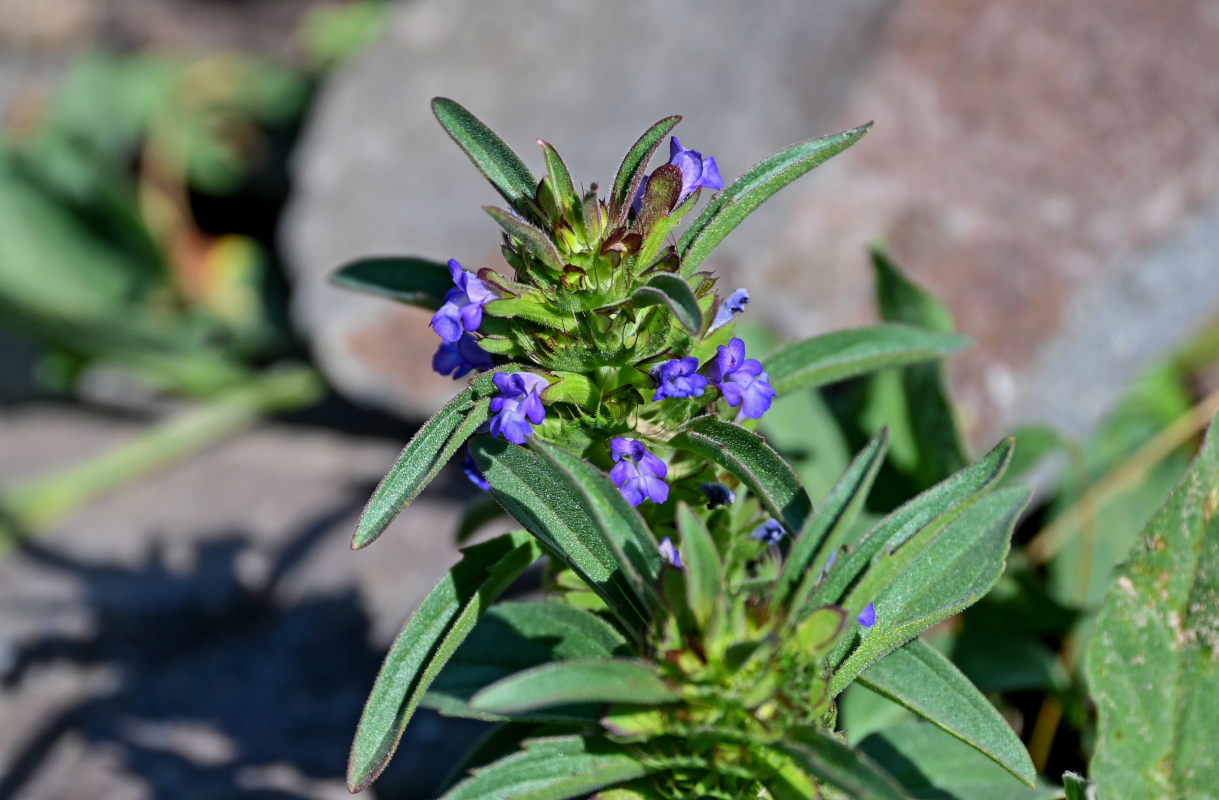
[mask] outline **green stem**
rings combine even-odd
[[[267,414],[305,407],[317,401],[325,388],[321,378],[311,367],[295,366],[266,371],[196,407],[179,413],[126,443],[54,473],[15,485],[0,493],[0,554],[17,540],[69,517],[83,505],[104,493],[190,455],[215,442],[245,429]]]

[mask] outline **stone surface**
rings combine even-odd
[[[1219,265],[1208,271],[1205,255],[1173,257],[1215,223],[1203,216],[1219,194],[1219,84],[1214,80],[1219,4],[1205,0],[1177,0],[1151,7],[1136,0],[995,4],[840,2],[768,4],[765,14],[736,3],[675,0],[662,8],[541,0],[502,6],[419,0],[401,7],[386,39],[328,86],[299,157],[299,193],[283,237],[297,274],[296,312],[327,372],[351,395],[416,415],[432,409],[452,388],[429,373],[434,342],[424,313],[345,295],[325,286],[324,275],[344,259],[376,253],[408,253],[481,265],[497,263],[497,231],[477,207],[497,199],[433,121],[426,101],[438,93],[459,99],[500,132],[536,169],[535,137],[547,136],[579,178],[609,181],[624,149],[645,125],[666,113],[683,112],[682,142],[715,155],[727,178],[786,143],[875,119],[876,127],[860,144],[789,188],[735,232],[710,262],[731,284],[753,288],[753,312],[791,337],[871,320],[871,277],[863,251],[866,241],[882,236],[911,275],[944,297],[977,347],[955,364],[954,377],[974,439],[986,439],[1031,416],[1080,432],[1093,423],[1120,385],[1147,360],[1188,335],[1219,303]],[[1135,315],[1157,322],[1140,327],[1138,348],[1114,346]],[[1091,369],[1078,370],[1072,337],[1099,344],[1087,353]],[[1121,287],[1155,284],[1157,291],[1129,293]],[[1104,299],[1116,293],[1129,300],[1118,307]],[[556,54],[573,41],[575,56]]]
[[[353,554],[347,547],[360,507],[399,449],[401,442],[270,423],[92,504],[81,513],[0,561],[0,797],[33,800],[65,798],[341,798],[349,740],[383,654],[408,613],[457,557],[451,538],[460,497],[470,492],[458,470],[449,471],[370,548]],[[142,421],[51,406],[29,405],[0,410],[0,487],[123,442],[140,429]],[[477,730],[424,714],[380,788],[390,796],[407,796],[438,781]]]

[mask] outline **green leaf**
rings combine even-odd
[[[811,501],[791,468],[766,443],[761,437],[736,425],[724,422],[712,415],[706,415],[695,419],[671,440],[672,446],[698,455],[726,469],[741,479],[766,507],[793,535],[803,529],[812,512]]]
[[[958,335],[892,324],[832,332],[786,345],[762,360],[773,387],[781,394],[801,389],[817,387],[884,368],[902,366],[943,357],[968,345],[969,339]]]
[[[433,112],[446,131],[502,196],[516,209],[524,210],[531,201],[538,182],[516,154],[493,132],[461,105],[447,98],[437,97],[432,102]]]
[[[622,703],[651,705],[676,701],[680,697],[644,662],[616,659],[582,659],[549,663],[514,674],[486,687],[471,699],[470,704],[473,709],[502,714],[516,714],[538,709],[577,703]]]
[[[641,777],[663,766],[660,762],[651,761],[646,765],[624,749],[599,739],[591,739],[578,736],[565,736],[530,740],[526,744],[526,749],[476,770],[473,775],[450,789],[438,800],[562,800],[584,797],[597,790]]]
[[[875,604],[876,624],[870,629],[860,629],[858,646],[835,671],[829,691],[836,696],[867,667],[886,654],[914,638],[921,630],[966,608],[985,595],[1002,574],[1014,524],[1032,492],[1025,487],[1007,487],[983,495],[945,526],[930,525],[873,564],[843,605],[852,614],[858,613],[870,599]]]
[[[512,237],[520,241],[526,250],[552,271],[561,273],[563,266],[562,259],[550,238],[543,231],[521,217],[509,211],[491,206],[484,206],[484,210]]]
[[[943,363],[938,362],[908,365],[902,372],[901,379],[916,449],[915,480],[919,488],[926,488],[968,464],[966,449],[948,393]],[[872,246],[872,258],[876,276],[878,301],[883,319],[887,322],[901,323],[947,334],[953,333],[954,327],[951,314],[938,300],[903,276],[880,246]]]
[[[807,774],[845,792],[855,800],[902,800],[906,797],[895,781],[869,759],[829,733],[809,727],[800,727],[791,732],[785,741],[772,744],[770,748],[790,758]]]
[[[620,225],[628,211],[646,170],[647,165],[663,138],[682,118],[678,115],[674,115],[662,119],[653,125],[638,139],[625,156],[617,172],[610,196],[610,217]]]
[[[468,388],[453,399],[421,427],[404,448],[394,465],[382,480],[363,510],[351,544],[352,549],[360,549],[375,541],[402,510],[418,496],[453,455],[488,417],[489,399],[475,401],[476,389]]]
[[[1035,789],[1022,783],[990,759],[931,724],[913,721],[889,727],[864,739],[859,748],[891,774],[912,797],[929,800],[1050,800],[1061,797],[1061,790],[1048,784]]]
[[[1070,772],[1066,772],[1063,776],[1063,781],[1066,800],[1089,800],[1089,789],[1091,785],[1083,776]]]
[[[1097,745],[1088,769],[1100,797],[1212,797],[1219,784],[1219,757],[1214,746],[1219,737],[1219,580],[1219,446],[1215,422],[1189,472],[1147,526],[1127,561],[1115,571],[1086,659],[1088,682],[1098,711]]]
[[[800,609],[811,594],[832,554],[843,544],[865,501],[885,456],[888,441],[887,430],[883,428],[855,458],[792,545],[772,595],[772,608],[776,609],[787,604],[792,598],[791,608]]]
[[[447,265],[419,258],[403,257],[361,258],[347,264],[331,274],[331,281],[335,285],[386,297],[408,304],[434,310],[443,305],[445,293],[454,287]]]
[[[354,792],[367,787],[383,770],[396,749],[407,724],[425,691],[485,610],[542,552],[535,542],[526,532],[515,532],[463,550],[463,558],[427,596],[407,622],[388,653],[364,709],[352,746],[347,778],[349,788]]]
[[[859,676],[859,682],[870,689],[902,705],[991,758],[1029,786],[1035,786],[1036,771],[1021,741],[1000,714],[969,680],[944,656],[917,637],[876,662]]]
[[[501,602],[489,610],[448,663],[423,700],[424,705],[447,715],[481,718],[496,717],[470,708],[469,699],[482,688],[519,672],[548,663],[567,660],[630,656],[632,652],[627,642],[619,632],[597,615],[564,601]],[[586,714],[577,709],[552,710],[548,715],[531,714],[526,717],[535,720],[580,719],[595,721],[604,711],[599,707],[589,707]]]
[[[549,459],[499,439],[480,438],[471,443],[471,451],[491,486],[492,495],[515,518],[582,577],[636,638],[648,627],[656,602],[654,592],[634,565],[649,557],[642,543],[628,548],[629,559],[618,541],[637,541],[638,533],[634,523],[623,529],[606,527],[598,516],[606,508],[595,508],[593,500],[570,474]]]
[[[644,286],[635,291],[628,302],[636,308],[654,305],[664,305],[670,308],[680,323],[692,333],[700,333],[703,322],[702,313],[696,297],[685,280],[673,274],[661,273],[651,277]]]
[[[703,520],[684,502],[678,502],[676,520],[686,569],[686,596],[689,607],[702,632],[708,630],[719,606],[723,592],[723,566],[713,540]]]
[[[763,202],[779,190],[821,163],[858,141],[871,126],[867,124],[838,134],[796,144],[765,159],[749,170],[715,198],[704,210],[682,237],[678,245],[678,253],[682,260],[681,275],[689,277],[730,231]]]
[[[584,231],[583,206],[581,197],[577,194],[569,171],[556,150],[546,142],[537,140],[543,151],[551,187],[564,218],[582,235]]]
[[[548,305],[544,305],[528,297],[514,298],[492,300],[483,306],[484,312],[491,316],[510,319],[519,318],[565,332],[570,332],[575,324],[573,317],[558,312]]]

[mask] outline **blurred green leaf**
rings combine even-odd
[[[526,713],[534,710],[577,703],[616,703],[654,705],[676,701],[680,698],[659,676],[652,667],[640,661],[616,659],[575,659],[544,664],[506,677],[482,689],[469,701],[472,708],[490,713],[509,714]]]
[[[686,571],[686,598],[691,611],[701,631],[707,631],[715,618],[724,593],[724,568],[714,542],[703,520],[686,503],[678,503],[676,521],[681,541],[681,550]]]
[[[425,259],[409,257],[360,258],[343,266],[331,274],[330,280],[335,285],[385,297],[433,311],[443,305],[445,294],[454,287],[447,265]]]
[[[358,0],[335,6],[318,6],[307,11],[297,34],[311,58],[325,67],[332,68],[357,55],[379,37],[388,22],[390,4],[381,0]]]
[[[865,755],[851,748],[831,734],[814,728],[802,727],[794,730],[787,740],[770,745],[773,749],[792,759],[805,773],[849,794],[855,800],[904,800],[905,796],[896,782]]]

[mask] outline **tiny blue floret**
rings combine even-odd
[[[876,612],[873,603],[870,602],[858,616],[857,621],[864,627],[872,627],[876,621]]]
[[[679,197],[679,203],[695,190],[701,188],[719,190],[725,187],[714,157],[703,157],[700,152],[683,148],[675,136],[670,139],[670,164],[678,166],[682,174],[682,190]]]
[[[777,545],[782,539],[784,535],[784,529],[781,523],[773,519],[768,519],[751,532],[750,537],[769,545]]]
[[[443,304],[432,317],[431,325],[444,342],[458,343],[463,331],[475,331],[481,324],[484,304],[494,299],[494,295],[477,276],[464,270],[459,262],[451,258],[448,265],[455,287],[446,293]]]
[[[668,499],[669,488],[663,479],[667,474],[667,466],[664,461],[646,451],[641,443],[633,439],[618,437],[611,440],[611,454],[615,465],[610,472],[610,478],[626,500],[633,506],[639,506],[645,499],[657,503],[663,503]]]
[[[769,377],[758,360],[745,358],[745,344],[741,338],[733,338],[728,345],[719,345],[717,356],[708,369],[708,380],[719,387],[726,402],[732,407],[741,406],[741,415],[751,419],[759,419],[769,408],[776,394],[769,382]]]
[[[490,485],[483,473],[477,464],[469,448],[467,448],[461,463],[462,468],[469,481],[484,491],[490,491]]]
[[[652,375],[659,385],[652,399],[656,401],[668,398],[700,397],[704,393],[707,383],[706,379],[698,373],[698,359],[692,356],[664,361],[654,369]]]
[[[500,436],[515,444],[523,444],[533,432],[533,426],[541,423],[545,417],[545,409],[538,394],[549,384],[545,378],[531,373],[500,373],[493,375],[493,382],[501,393],[491,400],[489,410],[493,415],[490,421],[489,432],[494,436]]]
[[[713,331],[730,322],[734,315],[743,312],[745,305],[749,302],[750,296],[748,290],[744,288],[739,288],[730,295],[727,299],[722,302],[709,330]]]
[[[441,375],[451,374],[454,379],[460,378],[472,370],[489,370],[493,365],[492,357],[478,345],[477,341],[468,333],[463,332],[457,342],[443,342],[433,357],[433,369]]]
[[[699,484],[699,488],[703,492],[707,499],[707,508],[712,509],[722,506],[729,505],[735,502],[735,494],[727,486],[722,483],[716,482],[704,482]]]
[[[684,566],[681,560],[679,551],[670,538],[666,536],[663,538],[658,547],[659,552],[662,559],[665,563],[681,570]]]

